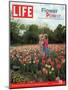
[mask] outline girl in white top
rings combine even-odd
[[[44,35],[42,34],[39,35],[39,40],[40,52],[43,57],[45,54],[43,51],[43,45]]]

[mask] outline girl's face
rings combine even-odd
[[[43,37],[42,35],[41,40],[44,40],[44,36]]]
[[[41,34],[39,38],[40,40],[44,40],[45,39],[45,35]]]
[[[44,35],[44,38],[47,39],[48,39],[47,35]]]

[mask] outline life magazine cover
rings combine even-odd
[[[9,78],[10,80],[9,88],[25,88],[38,87],[55,86],[61,86],[66,85],[66,5],[64,4],[40,3],[27,2],[15,1],[10,1],[9,4],[9,28],[10,40],[9,55],[9,59],[10,67],[9,65],[10,71],[9,70],[10,76]]]

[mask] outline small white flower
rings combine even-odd
[[[59,79],[60,81],[60,77],[58,77],[60,76],[56,77],[57,82]]]
[[[25,64],[24,65],[25,67]]]
[[[53,72],[49,71],[49,75],[50,74]]]
[[[47,63],[46,65],[45,63],[45,67],[48,67]]]
[[[32,62],[35,63],[35,61]]]
[[[51,65],[48,65],[48,68],[51,68]]]
[[[54,70],[53,66],[51,70],[54,71]]]
[[[31,61],[28,62],[31,63]]]

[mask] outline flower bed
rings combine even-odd
[[[12,83],[16,83],[29,82],[33,82],[37,81],[35,82],[49,81],[64,80],[66,79],[66,62],[65,57],[66,59],[65,49],[60,47],[60,45],[58,50],[58,48],[56,49],[51,49],[51,51],[50,56],[45,59],[41,56],[39,48],[29,48],[28,50],[27,46],[25,49],[23,49],[19,47],[18,49],[16,48],[10,50],[10,71],[11,73],[10,80],[11,78],[10,82]]]

